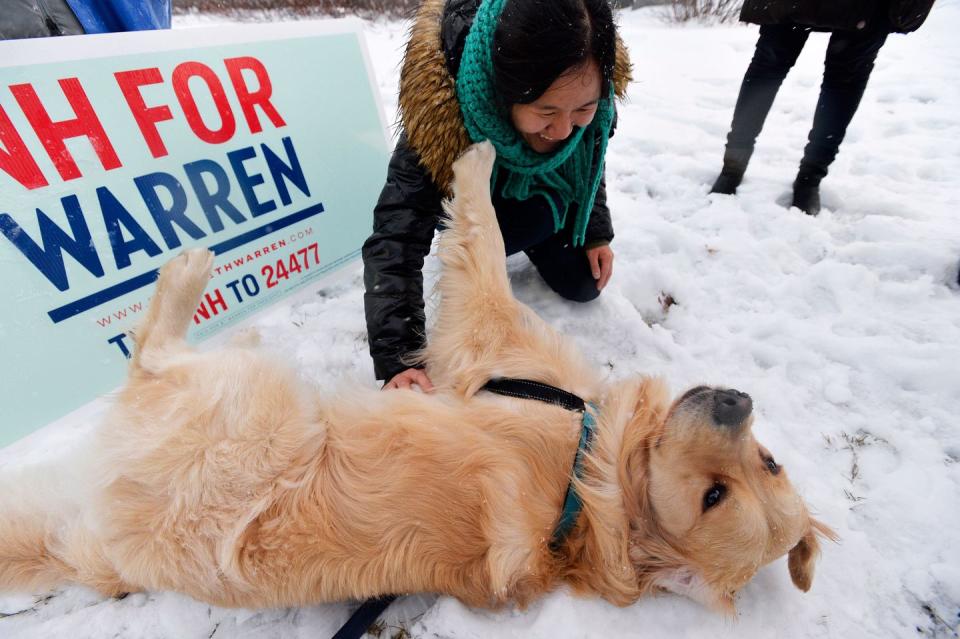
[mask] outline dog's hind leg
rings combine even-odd
[[[214,254],[205,248],[185,250],[161,268],[158,282],[145,319],[134,332],[134,338],[137,348],[134,357],[134,365],[144,365],[151,352],[183,345],[189,324],[197,308],[204,290],[209,281]]]

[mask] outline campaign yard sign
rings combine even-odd
[[[9,443],[121,384],[132,346],[128,333],[146,308],[160,266],[186,248],[206,246],[216,254],[213,276],[193,319],[190,339],[204,338],[355,260],[372,225],[372,210],[385,175],[388,156],[386,126],[358,20],[250,25],[0,42],[0,447]]]

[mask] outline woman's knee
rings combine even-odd
[[[600,291],[597,287],[597,282],[587,270],[587,278],[580,274],[570,273],[566,275],[555,273],[545,274],[541,268],[540,273],[546,283],[559,295],[567,300],[582,303],[593,301],[600,295]]]
[[[600,292],[597,288],[597,281],[593,276],[586,253],[583,249],[572,246],[568,228],[544,242],[525,251],[528,257],[537,269],[540,275],[550,288],[567,300],[579,302],[588,302],[597,298]]]
[[[595,279],[588,282],[584,282],[579,286],[575,288],[571,288],[567,294],[560,293],[564,298],[575,302],[584,303],[592,301],[598,298],[601,291],[597,288]]]

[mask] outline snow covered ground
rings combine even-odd
[[[781,461],[819,517],[836,529],[842,541],[826,545],[811,593],[794,590],[783,559],[763,569],[739,596],[737,619],[724,619],[676,596],[658,596],[623,609],[557,592],[524,611],[476,612],[448,598],[409,596],[391,608],[381,637],[394,637],[402,625],[412,636],[472,639],[495,637],[796,638],[956,637],[960,618],[960,292],[956,283],[960,246],[960,1],[940,0],[924,28],[909,36],[892,36],[881,52],[867,93],[823,189],[824,211],[815,219],[784,207],[816,103],[827,35],[815,33],[784,85],[766,124],[746,180],[736,197],[706,195],[718,169],[736,94],[756,39],[755,27],[667,27],[648,10],[622,13],[620,23],[635,65],[635,81],[610,148],[607,182],[617,236],[614,280],[597,303],[575,306],[553,297],[523,257],[509,260],[516,295],[577,341],[614,379],[637,371],[662,374],[677,391],[699,382],[728,385],[751,393],[758,409],[757,436]],[[48,597],[0,596],[0,638],[284,638],[329,636],[350,614],[349,603],[285,610],[243,611],[214,608],[173,593],[134,594],[121,601],[104,600],[83,588],[67,588]],[[347,375],[361,384],[374,385],[366,345],[359,274],[270,311],[257,320],[270,346],[289,358],[311,379]],[[0,463],[54,462],[95,423],[97,407],[78,417],[0,453]],[[397,80],[406,24],[369,23],[368,40],[389,118],[395,113]],[[191,26],[208,20],[190,16],[177,26]]]

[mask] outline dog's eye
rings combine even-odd
[[[778,475],[782,469],[775,461],[772,457],[768,457],[763,460],[765,464],[767,469],[774,475]]]
[[[704,494],[703,501],[703,511],[705,512],[718,504],[722,500],[726,493],[726,487],[722,484],[716,483]]]

